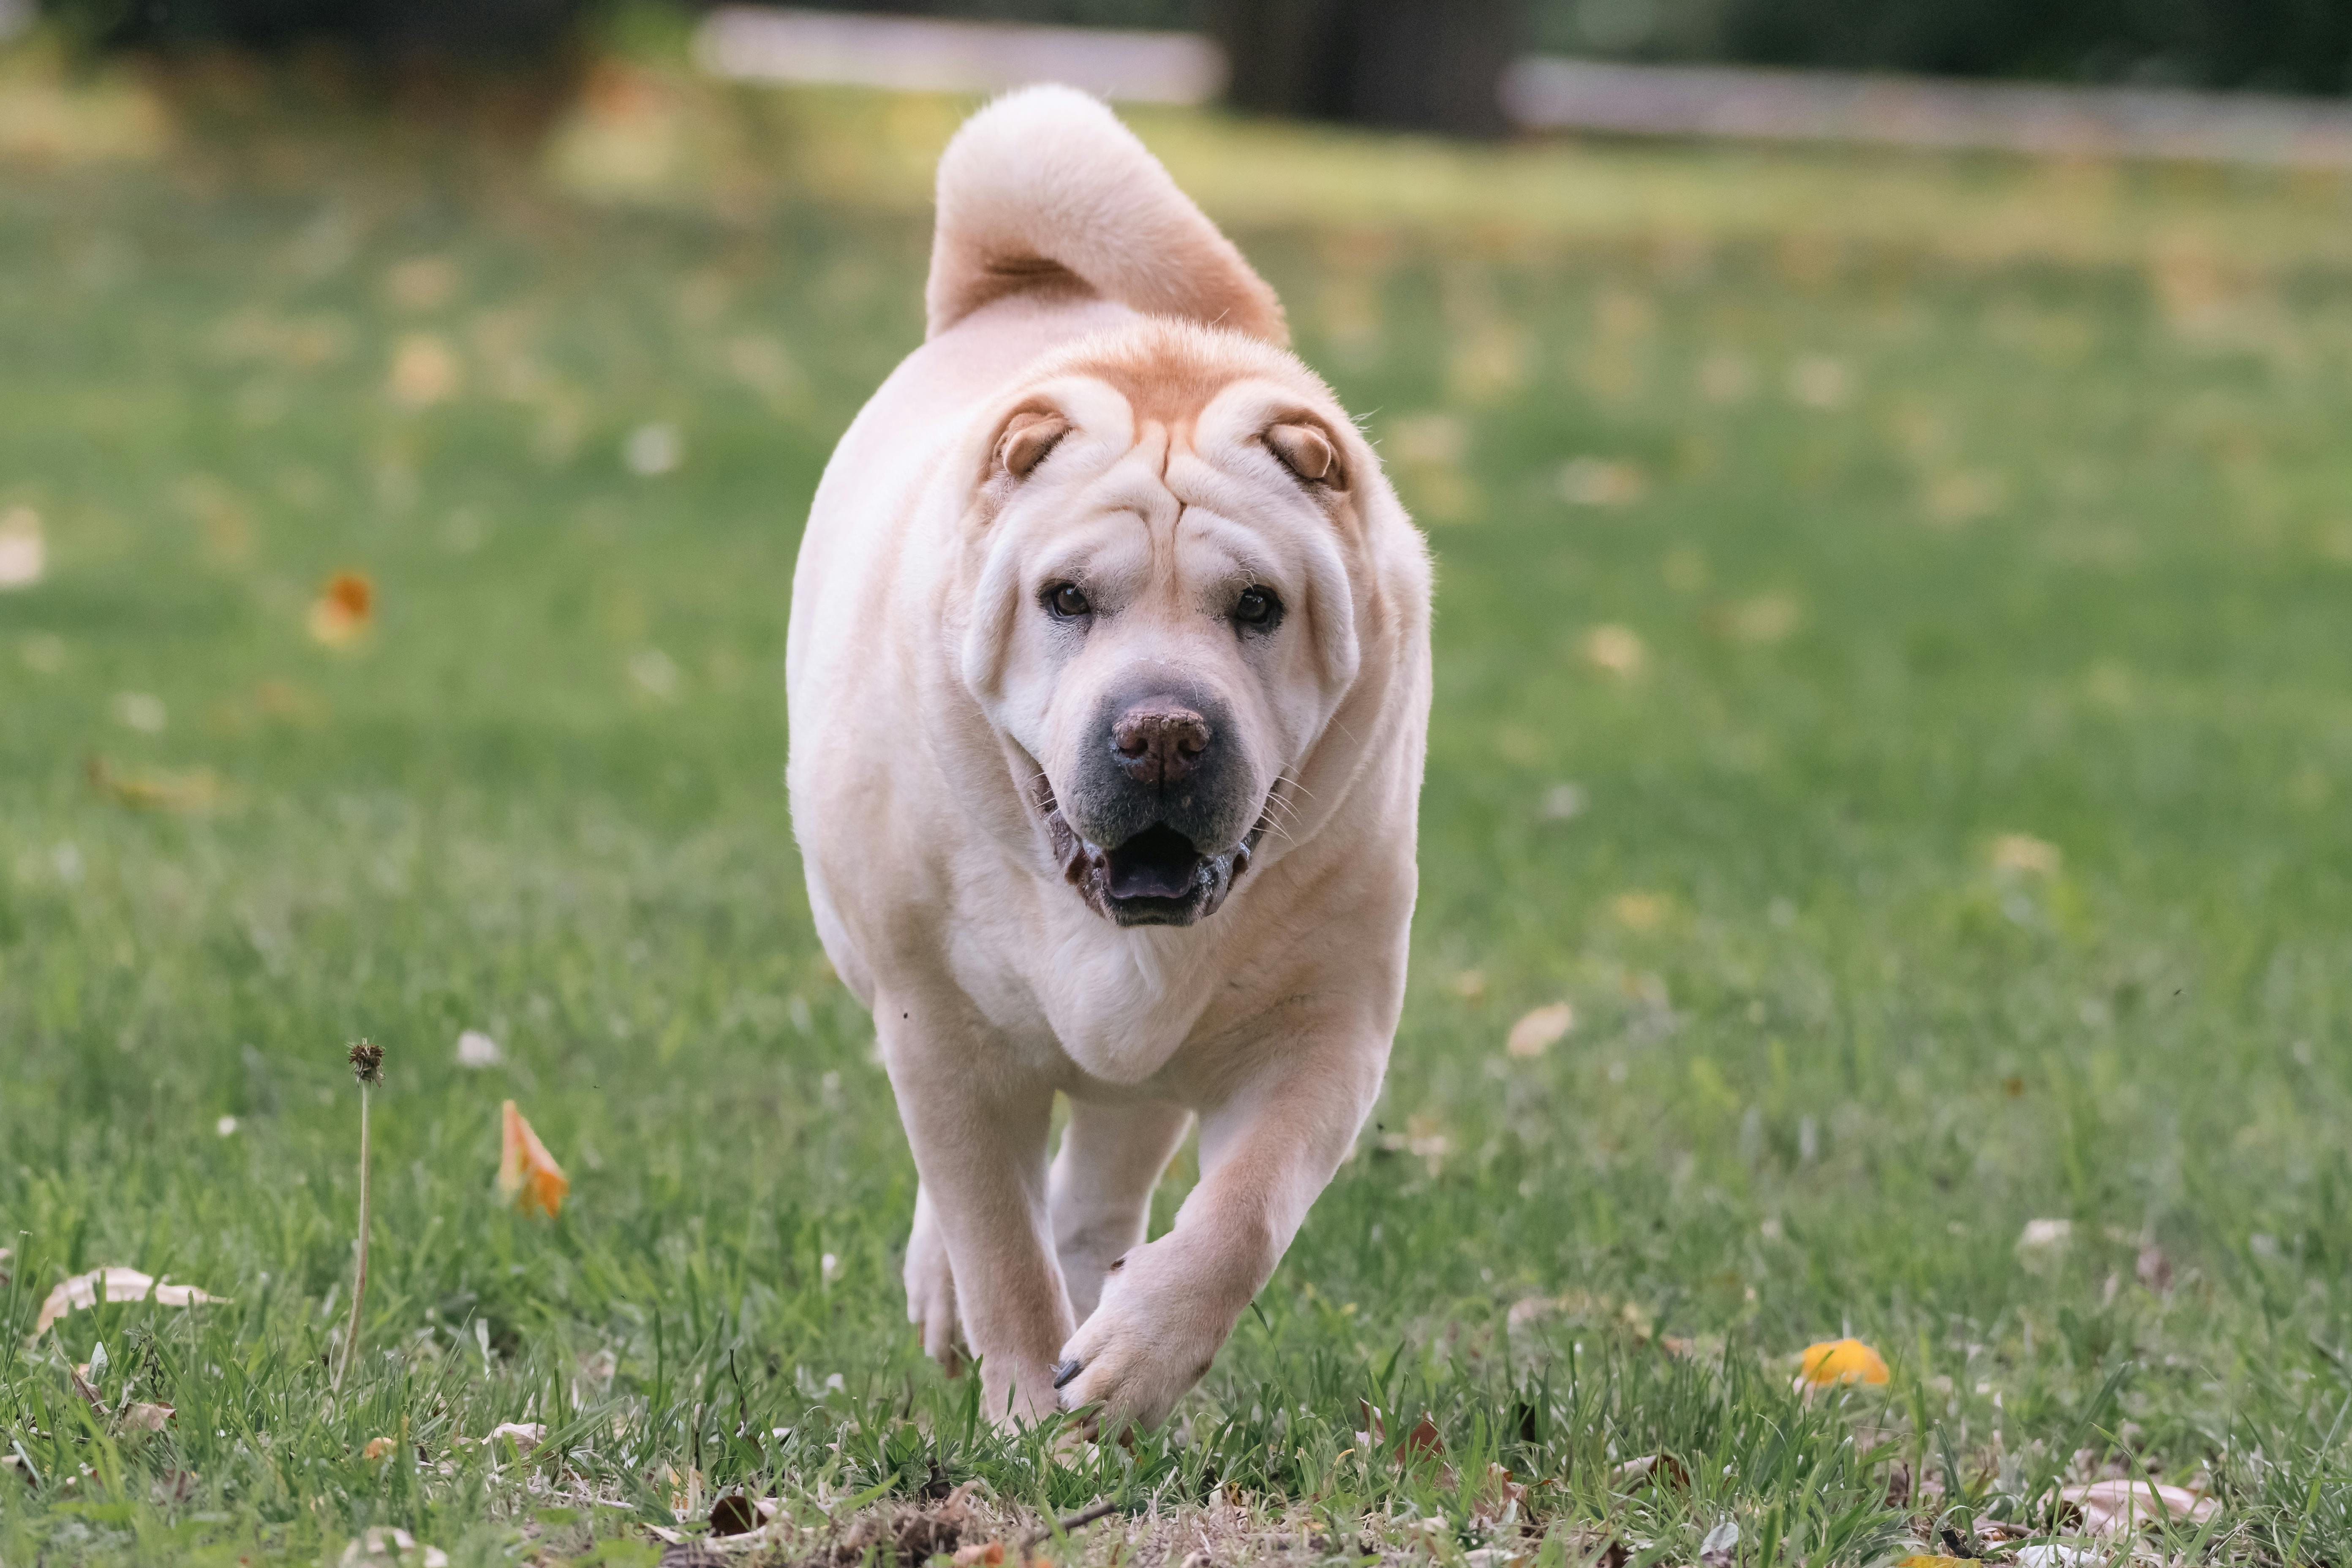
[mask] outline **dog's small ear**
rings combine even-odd
[[[998,441],[995,451],[997,466],[1016,480],[1025,479],[1073,427],[1066,416],[1050,410],[1025,410],[1011,417]]]
[[[1265,432],[1265,442],[1275,456],[1302,481],[1339,489],[1346,487],[1346,476],[1337,446],[1327,432],[1316,425],[1302,423],[1277,423]]]

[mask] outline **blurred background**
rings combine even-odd
[[[2352,85],[2352,8],[2326,0],[943,0],[939,5],[835,5],[817,11],[1140,32],[1207,34],[1222,50],[1224,97],[1247,110],[1470,134],[1497,134],[1533,112],[1513,112],[1497,86],[1518,57],[1534,54],[1612,61],[1736,64],[2051,81],[2338,95]],[[7,0],[0,25],[26,27],[36,16],[80,47],[106,49],[288,48],[332,45],[354,63],[394,67],[458,60],[530,66],[576,58],[595,22],[614,7],[583,0]],[[953,39],[887,30],[871,35],[870,51],[953,52]]]
[[[1481,52],[1498,59],[1522,49],[1630,60],[1718,61],[2049,79],[2341,93],[2352,65],[2352,17],[2325,0],[2067,0],[2047,5],[1990,0],[1939,5],[1906,0],[1270,0],[1255,5],[1170,0],[950,0],[933,5],[839,5],[819,9],[1122,29],[1208,29],[1241,58],[1255,94],[1297,94],[1288,106],[1385,122],[1402,111],[1383,98],[1410,99],[1414,81]],[[425,0],[404,5],[376,0],[14,0],[16,16],[46,16],[84,40],[110,47],[218,45],[267,47],[331,39],[377,58],[438,53],[513,61],[538,58],[573,41],[595,0]],[[1384,73],[1399,78],[1384,96],[1371,79]]]
[[[183,1415],[169,1503],[310,1531],[326,1476],[353,1526],[395,1485],[351,1457],[400,1420],[479,1434],[544,1397],[635,1432],[610,1483],[663,1510],[655,1463],[753,1482],[743,1431],[793,1430],[816,1465],[845,1400],[951,1397],[915,1354],[896,1279],[913,1181],[866,1020],[825,967],[805,910],[782,789],[782,649],[797,530],[834,440],[919,333],[932,163],[982,95],[1040,76],[1102,90],[1283,293],[1301,352],[1362,417],[1439,559],[1437,679],[1411,994],[1378,1120],[1209,1379],[1199,1409],[1322,1411],[1258,1447],[1254,1484],[1313,1492],[1383,1364],[1463,1443],[1506,1371],[1583,1345],[1674,1382],[1522,1440],[1521,1475],[1720,1445],[1705,1494],[1653,1501],[1656,1536],[1798,1493],[1745,1463],[1738,1411],[1780,1423],[1797,1348],[1852,1330],[1889,1356],[1902,1425],[2031,1498],[2108,1431],[2137,1469],[2209,1470],[2250,1561],[2344,1561],[2352,1539],[2342,1407],[2352,1306],[2352,5],[2332,0],[1072,0],[892,12],[503,0],[0,0],[0,1237],[18,1321],[68,1271],[131,1265],[236,1298],[200,1328],[243,1414]],[[355,1204],[345,1040],[383,1044],[369,1414],[296,1397],[339,1328]],[[502,1099],[517,1099],[574,1183],[560,1221],[511,1213],[490,1194]],[[1892,1519],[1888,1476],[1812,1407],[1836,1509]],[[74,1313],[64,1363],[0,1359],[0,1389],[74,1403],[64,1373],[109,1327]],[[473,1500],[415,1504],[487,1521],[521,1472],[484,1469]],[[280,1475],[237,1445],[255,1426],[314,1457]],[[1768,1358],[1769,1377],[1708,1383],[1726,1344]],[[51,1420],[11,1432],[47,1467]]]

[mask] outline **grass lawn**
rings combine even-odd
[[[810,927],[782,787],[783,625],[798,525],[835,435],[919,331],[925,169],[962,106],[927,100],[718,93],[656,67],[604,70],[549,140],[493,102],[436,121],[394,118],[300,78],[69,79],[25,50],[0,66],[0,534],[38,519],[47,575],[0,595],[0,1562],[332,1562],[385,1525],[465,1563],[654,1562],[648,1525],[698,1532],[729,1493],[779,1500],[769,1553],[854,1561],[872,1510],[974,1479],[967,1546],[1105,1499],[1125,1512],[1034,1552],[1095,1563],[1402,1559],[1690,1564],[1713,1530],[1717,1562],[1879,1563],[1999,1521],[1997,1555],[2073,1525],[2057,1489],[2098,1475],[2190,1484],[2221,1506],[2142,1552],[2295,1566],[2352,1560],[2352,186],[2265,175],[1633,145],[1466,153],[1164,113],[1138,120],[1286,294],[1304,353],[1369,419],[1439,556],[1438,671],[1412,990],[1379,1120],[1172,1429],[1122,1450],[975,1430],[972,1393],[919,1359],[897,1274],[915,1182],[866,1017],[829,973]],[[351,1295],[358,1106],[345,1042],[383,1046],[364,1335],[341,1395],[329,1387]],[[105,1303],[27,1339],[52,1288],[100,1265],[133,1266],[231,1299],[204,1307]],[[560,1218],[515,1213],[491,1189],[510,1097],[572,1178]],[[1892,1364],[1887,1384],[1795,1396],[1795,1352],[1850,1331]],[[320,585],[343,569],[373,579],[373,624],[340,647],[307,629]],[[146,1435],[76,1394],[78,1363],[102,1403],[176,1408]],[[1573,1025],[1548,1042],[1517,1020],[1565,1002]],[[462,1030],[492,1036],[503,1063],[459,1066]]]

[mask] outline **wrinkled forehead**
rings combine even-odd
[[[1271,377],[1239,367],[1164,360],[1141,363],[1112,360],[1073,367],[1072,380],[1092,381],[1124,405],[1132,430],[1156,425],[1169,432],[1173,448],[1202,448],[1249,439],[1279,415],[1311,409],[1323,416],[1322,398],[1307,388],[1287,385]]]
[[[1228,468],[1237,450],[1256,445],[1270,425],[1306,415],[1325,423],[1346,421],[1310,392],[1262,375],[1200,373],[1152,375],[1121,364],[1075,366],[1034,389],[1031,401],[1055,405],[1102,462],[1150,456],[1160,474],[1188,501],[1208,502],[1209,497],[1181,495],[1181,479],[1192,460]]]

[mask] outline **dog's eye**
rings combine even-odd
[[[1074,584],[1063,583],[1049,587],[1044,596],[1045,606],[1050,614],[1060,619],[1076,619],[1088,615],[1091,610],[1090,603],[1082,589]]]
[[[1245,626],[1269,627],[1280,617],[1281,603],[1271,591],[1260,586],[1253,586],[1244,591],[1236,602],[1233,614],[1235,620]]]

